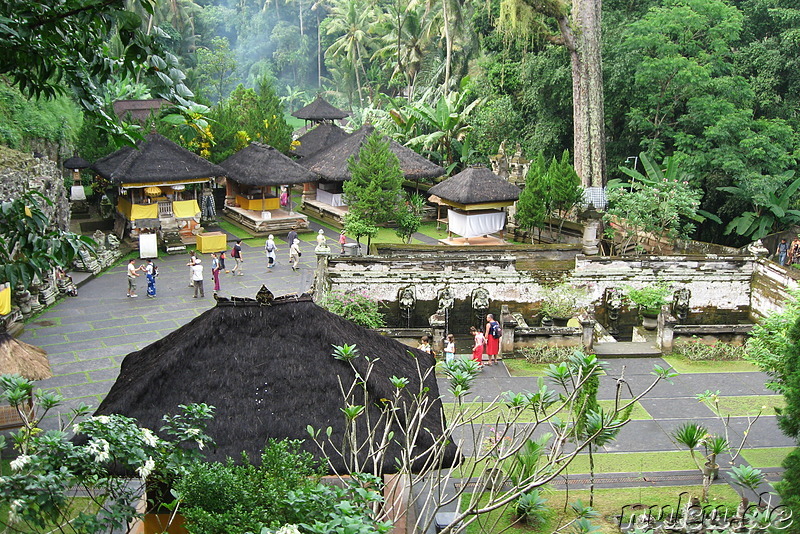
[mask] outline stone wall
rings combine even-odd
[[[627,286],[639,287],[661,281],[671,284],[676,288],[685,287],[691,290],[690,309],[714,308],[728,310],[747,310],[750,305],[751,282],[758,258],[746,256],[647,256],[625,257],[577,257],[575,270],[571,278],[573,284],[587,287],[595,301],[601,299],[606,288],[611,287],[621,289]]]
[[[70,217],[68,194],[61,171],[55,163],[45,157],[39,158],[6,147],[0,146],[0,200],[4,201],[19,197],[23,192],[31,190],[39,191],[54,204],[50,205],[45,202],[40,203],[41,208],[55,226],[63,230],[68,230]]]
[[[785,302],[790,296],[789,292],[798,288],[800,279],[800,271],[794,268],[782,267],[773,262],[762,259],[756,263],[751,285],[751,314],[756,318],[765,316],[771,313],[781,311]]]

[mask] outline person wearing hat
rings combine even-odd
[[[784,266],[787,264],[787,259],[789,250],[789,246],[786,238],[782,238],[776,250],[775,254],[778,255],[778,261],[779,265]]]
[[[270,234],[265,244],[265,253],[267,257],[267,267],[268,269],[272,268],[275,264],[276,260],[276,254],[277,250],[278,250],[274,241],[274,235]]]
[[[296,271],[298,268],[299,259],[301,255],[300,246],[300,240],[296,238],[293,242],[290,248],[289,259],[293,271]]]
[[[192,278],[194,286],[194,294],[193,298],[204,297],[203,276],[203,266],[200,258],[196,257],[192,266]]]

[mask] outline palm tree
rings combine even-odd
[[[400,4],[405,0],[398,0],[393,4],[387,19],[391,28],[382,39],[385,44],[373,54],[372,61],[379,57],[393,60],[396,64],[392,76],[401,75],[405,77],[407,92],[406,96],[409,100],[413,99],[413,94],[417,76],[421,68],[425,52],[430,44],[430,23],[426,21],[424,6],[414,0],[404,6]]]
[[[373,42],[372,27],[377,21],[374,10],[369,3],[363,0],[337,0],[333,5],[330,15],[327,34],[340,35],[325,52],[326,58],[341,62],[346,59],[354,74],[359,97],[359,104],[363,106],[363,96],[361,78],[361,74],[365,73],[363,61],[368,55]]]

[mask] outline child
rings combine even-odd
[[[470,328],[470,332],[474,337],[474,344],[472,354],[473,359],[478,363],[481,368],[483,367],[482,361],[485,342],[485,338],[482,332],[478,331],[474,326]]]
[[[417,348],[422,351],[430,354],[432,353],[432,349],[430,344],[430,340],[429,336],[425,335],[421,337],[421,341],[418,347]]]
[[[444,350],[445,360],[448,364],[450,362],[454,359],[455,353],[455,347],[454,338],[453,334],[448,334],[444,346]]]

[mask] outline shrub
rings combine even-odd
[[[519,497],[515,504],[515,509],[516,513],[519,517],[523,518],[524,522],[530,526],[534,526],[543,523],[546,519],[548,508],[546,504],[547,500],[539,495],[538,488],[524,494]]]
[[[541,345],[540,346],[526,347],[520,350],[521,355],[526,359],[528,363],[535,364],[554,363],[558,363],[569,360],[575,351],[575,347],[556,347]]]
[[[724,361],[745,360],[746,351],[744,346],[738,346],[718,341],[711,344],[706,344],[699,341],[683,341],[675,344],[675,354],[686,358],[691,361],[705,361],[709,360]]]
[[[367,328],[379,328],[385,326],[385,322],[382,314],[379,310],[380,302],[363,292],[359,292],[348,293],[333,291],[328,294],[320,303],[322,307],[354,323]]]

